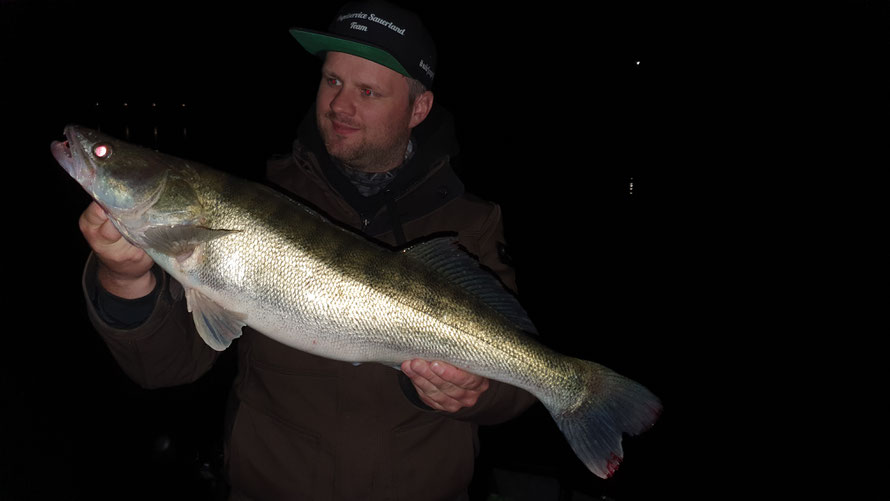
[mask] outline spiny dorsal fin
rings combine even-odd
[[[537,335],[536,329],[519,302],[500,282],[493,274],[483,269],[475,258],[461,248],[455,237],[440,237],[402,249],[405,255],[420,262],[462,288],[476,296],[489,306],[504,316],[522,330]]]

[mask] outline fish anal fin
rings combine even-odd
[[[229,347],[233,340],[241,336],[242,329],[246,324],[246,315],[225,309],[195,289],[186,289],[186,295],[188,310],[192,315],[197,331],[203,340],[212,348],[217,351],[222,351]]]

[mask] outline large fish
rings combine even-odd
[[[517,301],[450,238],[438,238],[398,251],[389,250],[334,224],[317,213],[271,189],[186,160],[127,143],[90,129],[72,125],[65,128],[66,141],[51,144],[56,161],[100,204],[118,230],[183,285],[198,332],[212,349],[225,350],[246,325],[288,346],[328,358],[353,362],[376,362],[397,367],[405,360],[416,358],[444,361],[473,373],[523,388],[539,399],[549,411],[577,455],[594,474],[606,479],[616,470],[622,458],[622,434],[638,434],[653,426],[662,408],[658,398],[641,385],[597,364],[556,353],[535,340],[533,325]]]

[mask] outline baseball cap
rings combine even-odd
[[[416,14],[384,1],[373,0],[364,2],[349,2],[342,7],[326,32],[294,27],[289,31],[308,52],[320,56],[328,51],[344,52],[376,62],[401,74],[418,80],[430,90],[434,79],[436,64],[436,50],[432,38]]]

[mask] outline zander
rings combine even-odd
[[[623,456],[622,434],[638,434],[652,427],[661,411],[661,401],[643,386],[600,365],[557,353],[534,340],[535,328],[516,299],[451,238],[438,238],[394,252],[332,223],[313,211],[266,186],[245,181],[199,164],[133,145],[89,129],[71,125],[65,128],[66,142],[53,142],[51,149],[58,162],[97,201],[123,236],[146,253],[185,288],[188,307],[201,337],[215,350],[225,350],[246,325],[290,347],[333,359],[354,362],[376,362],[397,367],[407,359],[442,360],[464,370],[528,390],[545,405],[580,459],[594,474],[605,478],[614,473]]]

